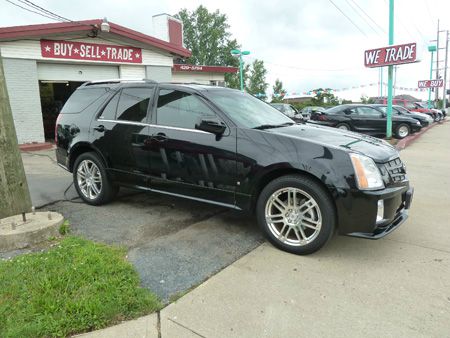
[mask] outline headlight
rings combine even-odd
[[[421,125],[420,121],[418,121],[417,120],[416,125]]]
[[[384,183],[381,176],[380,172],[373,160],[369,157],[355,153],[351,153],[350,155],[353,166],[355,172],[355,176],[358,188],[361,190],[372,190],[384,188]]]

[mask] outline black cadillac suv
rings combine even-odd
[[[385,141],[347,131],[312,125],[297,124],[270,105],[245,93],[235,90],[204,85],[159,83],[148,81],[89,82],[78,88],[67,102],[59,115],[56,128],[57,160],[60,166],[73,173],[74,185],[80,197],[88,204],[98,205],[111,201],[121,185],[206,202],[236,209],[254,212],[258,223],[269,240],[279,248],[297,254],[309,254],[321,248],[335,231],[342,234],[373,239],[382,237],[398,227],[407,217],[412,195],[405,169],[397,151]]]

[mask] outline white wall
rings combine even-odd
[[[172,81],[175,82],[189,83],[192,82],[203,84],[210,84],[211,79],[212,80],[217,81],[224,81],[224,74],[222,73],[214,73],[192,72],[172,72]]]
[[[19,145],[20,144],[34,142],[44,142],[45,140],[42,115],[38,81],[36,61],[32,60],[10,59],[4,57],[3,63],[8,93],[11,105]]]
[[[20,41],[6,42],[0,42],[0,46],[3,57],[14,58],[40,60],[55,60],[60,62],[64,60],[60,59],[43,58],[41,54],[40,40],[18,40]],[[142,49],[142,65],[150,65],[173,66],[173,57],[170,53],[163,51],[158,51],[147,49]],[[94,39],[75,39],[70,41],[114,45],[126,46],[127,45],[116,42],[107,41],[100,38],[96,38]],[[89,64],[113,64],[117,65],[120,63],[114,62],[94,61],[90,61]],[[70,62],[81,63],[86,63],[86,60],[70,60]],[[65,40],[62,37],[61,40]]]

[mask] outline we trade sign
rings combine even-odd
[[[444,81],[443,79],[438,79],[440,80],[426,80],[418,81],[418,88],[430,88],[443,87]]]
[[[410,63],[416,62],[417,49],[416,43],[410,43],[408,44],[396,45],[375,49],[370,50],[366,50],[364,54],[364,60],[365,66],[371,68]]]

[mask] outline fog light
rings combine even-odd
[[[378,223],[384,220],[384,200],[378,200],[377,207],[377,213],[376,222]]]

